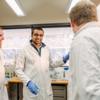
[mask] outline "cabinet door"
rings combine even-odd
[[[62,85],[64,84],[60,85],[62,84],[52,84],[53,95],[53,99],[56,100],[67,100],[67,85]]]
[[[9,89],[8,93],[9,97],[9,100],[17,100],[17,94],[18,96],[17,87],[17,83],[10,83],[9,85]]]
[[[65,90],[53,90],[53,96],[58,96],[65,97],[66,95],[66,94]]]
[[[21,83],[19,83],[19,100],[22,100],[23,96],[23,84]]]

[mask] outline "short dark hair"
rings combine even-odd
[[[42,28],[40,27],[34,27],[33,29],[32,27],[31,35],[33,35],[34,30],[39,30],[43,31],[43,35],[44,33],[44,32]]]

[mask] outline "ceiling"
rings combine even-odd
[[[24,17],[18,17],[9,6],[5,1],[6,0],[0,0],[0,26],[4,26],[17,25],[23,25],[38,24],[45,24],[60,23],[69,23],[68,16],[69,15],[65,12],[68,5],[69,0],[18,0],[20,4],[26,13],[27,15]],[[93,2],[97,5],[100,4],[100,0],[90,0]]]

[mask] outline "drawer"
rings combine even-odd
[[[66,97],[66,91],[64,90],[53,90],[53,96],[64,97]]]
[[[61,84],[58,85],[57,83],[56,85],[52,85],[52,89],[59,89],[57,90],[62,89],[60,90],[65,89],[66,89],[66,86],[64,85],[59,85]]]
[[[65,98],[53,97],[53,100],[66,100],[66,98]]]

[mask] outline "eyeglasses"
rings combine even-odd
[[[3,36],[5,34],[0,34],[0,36]]]
[[[41,34],[40,35],[36,33],[37,34],[32,34],[37,37],[39,36],[42,37],[45,35]]]

